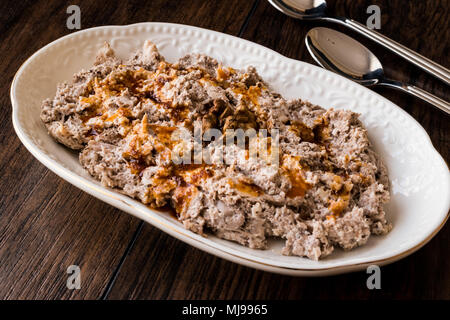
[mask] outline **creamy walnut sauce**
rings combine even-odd
[[[141,121],[137,121],[128,108],[120,107],[112,113],[108,100],[112,97],[130,94],[137,98],[138,104],[151,103],[167,111],[170,122],[188,128],[192,128],[192,118],[188,117],[189,106],[175,104],[161,93],[161,88],[164,84],[175,80],[180,72],[184,72],[175,65],[164,62],[160,62],[156,71],[149,71],[142,68],[130,70],[124,65],[120,65],[116,71],[111,73],[103,79],[95,78],[87,85],[89,89],[89,96],[79,96],[80,102],[85,109],[81,116],[85,124],[91,127],[89,134],[92,137],[98,134],[112,122],[116,125],[122,138],[129,137],[129,148],[122,155],[127,162],[132,173],[140,176],[145,169],[153,164],[147,161],[147,157],[150,153],[155,151],[165,160],[171,159],[172,150],[180,141],[175,139],[173,133],[179,128],[175,126],[154,124],[149,123],[148,117],[145,113]],[[248,87],[240,82],[232,82],[228,81],[230,74],[236,74],[235,69],[218,66],[216,78],[212,77],[200,68],[189,68],[186,73],[199,72],[200,76],[199,83],[207,82],[218,87],[229,88],[241,97],[248,104],[235,114],[224,104],[219,107],[220,102],[213,102],[213,109],[217,107],[220,115],[210,113],[202,119],[202,129],[216,129],[212,125],[222,125],[220,129],[222,133],[233,128],[239,129],[242,120],[246,122],[242,129],[257,127],[255,114],[246,107],[251,104],[253,109],[259,107],[258,98],[261,93],[261,88],[257,86]],[[158,199],[169,192],[173,192],[174,196],[173,206],[178,215],[189,204],[189,200],[195,192],[199,181],[213,176],[214,165],[192,164],[187,164],[173,164],[169,162],[159,171],[159,178],[153,180],[152,186],[148,188],[149,198]],[[258,196],[263,191],[251,182],[238,181],[229,184],[237,190]],[[293,185],[291,195],[304,195],[304,190],[300,187],[306,187],[307,183],[299,184],[300,175],[289,174]],[[246,143],[246,157],[249,157],[249,143]],[[161,201],[149,203],[158,207]]]
[[[80,162],[87,171],[105,185],[133,197],[154,208],[174,208],[177,217],[188,229],[200,234],[208,232],[253,248],[265,249],[269,237],[286,239],[283,254],[302,256],[317,260],[330,254],[335,247],[350,249],[365,243],[371,234],[385,234],[392,227],[386,220],[382,205],[389,200],[389,184],[385,168],[372,149],[365,130],[355,113],[342,110],[327,110],[300,100],[287,100],[271,90],[252,67],[242,70],[225,67],[212,58],[197,54],[188,55],[175,63],[166,62],[151,42],[146,42],[143,49],[125,62],[117,59],[108,44],[99,52],[95,65],[89,70],[76,74],[73,83],[60,85],[55,98],[44,101],[41,117],[53,137],[70,148],[80,150]]]

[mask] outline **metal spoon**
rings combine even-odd
[[[360,43],[352,38],[342,33],[332,29],[319,27],[311,30],[307,33],[305,40],[307,48],[310,53],[316,62],[324,68],[337,73],[366,86],[372,86],[377,85],[391,87],[406,92],[427,102],[450,114],[450,104],[444,100],[429,93],[417,87],[407,84],[385,78],[383,68],[380,62],[374,54]]]
[[[327,5],[325,0],[268,0],[272,5],[280,11],[291,17],[303,20],[323,20],[340,24],[345,26],[361,34],[383,46],[439,79],[443,81],[448,85],[450,84],[450,70],[421,55],[406,47],[375,31],[368,28],[364,25],[351,19],[342,17],[334,17],[326,14],[326,9]]]

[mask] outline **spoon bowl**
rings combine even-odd
[[[325,0],[268,0],[272,5],[280,11],[292,17],[303,20],[312,20],[322,18],[326,16],[326,11],[327,5]]]
[[[306,36],[305,40],[307,48],[315,61],[322,67],[351,79],[363,85],[368,86],[378,84],[384,77],[384,72],[381,63],[371,51],[355,40],[344,34],[331,29],[318,27],[310,30]]]
[[[319,27],[311,30],[306,35],[305,42],[308,50],[313,58],[320,66],[357,82],[365,86],[372,86],[376,85],[389,87],[403,91],[421,99],[437,107],[447,113],[450,113],[450,107],[449,103],[417,87],[389,79],[385,78],[383,67],[380,61],[370,50],[354,39],[342,33],[332,29]]]

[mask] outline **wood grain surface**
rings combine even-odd
[[[410,82],[448,100],[450,96],[447,86],[392,54],[356,34],[327,23],[297,21],[278,12],[264,0],[184,1],[100,1],[90,0],[65,2],[59,1],[4,1],[0,15],[0,143],[0,299],[329,299],[384,299],[450,299],[450,258],[449,254],[450,224],[445,225],[438,235],[423,248],[409,257],[382,268],[382,290],[368,290],[366,286],[367,273],[363,272],[322,278],[297,278],[272,274],[237,265],[195,249],[128,215],[82,192],[61,179],[40,164],[21,144],[12,127],[9,90],[14,74],[27,57],[47,43],[72,32],[66,28],[66,8],[71,4],[80,5],[82,28],[114,24],[126,24],[148,21],[171,22],[198,26],[242,37],[275,50],[289,57],[313,63],[304,45],[304,36],[311,27],[328,26],[343,31],[359,40],[378,55],[390,77]],[[365,9],[373,3],[381,7],[381,29],[382,33],[449,68],[449,2],[437,0],[425,1],[375,1],[338,0],[329,2],[330,11],[341,16],[347,16],[364,23],[368,17]],[[450,146],[449,117],[419,100],[388,89],[375,90],[407,111],[426,129],[435,147],[448,163]],[[81,290],[70,290],[66,288],[67,268],[71,265],[79,265],[81,269]]]

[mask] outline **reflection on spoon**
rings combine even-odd
[[[450,114],[450,104],[444,100],[429,93],[417,87],[385,78],[383,68],[380,61],[372,52],[357,41],[350,37],[338,31],[326,28],[314,28],[308,32],[305,39],[308,50],[316,62],[324,68],[330,70],[366,86],[370,86],[377,85],[391,87],[406,92],[427,102]]]

